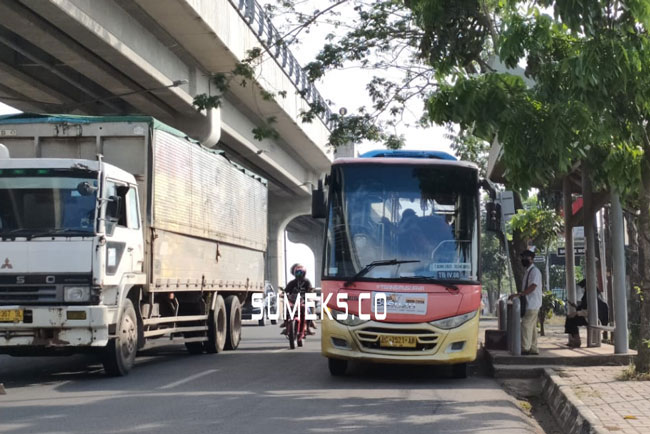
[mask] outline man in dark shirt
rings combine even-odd
[[[292,266],[290,270],[291,273],[295,278],[288,283],[284,291],[293,299],[298,293],[304,300],[305,293],[313,291],[312,283],[306,277],[306,268],[298,263]],[[308,335],[312,335],[315,333],[309,329],[315,329],[316,327],[314,323],[310,320],[307,325],[308,326],[305,332]],[[285,324],[283,321],[280,326],[281,328],[285,328]],[[300,312],[304,319],[305,312]],[[282,334],[286,334],[286,330],[282,330]]]

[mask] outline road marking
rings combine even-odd
[[[181,380],[176,381],[160,387],[157,389],[170,389],[182,384],[187,383],[199,378],[210,374],[218,371],[218,369],[211,369],[188,377]]]

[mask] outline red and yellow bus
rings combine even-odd
[[[323,299],[330,297],[326,307],[333,318],[323,314],[322,331],[322,354],[327,357],[331,375],[344,375],[350,360],[378,363],[439,364],[453,365],[453,376],[467,377],[468,363],[476,359],[481,297],[479,266],[479,183],[477,167],[473,163],[461,162],[446,153],[422,151],[373,151],[358,158],[336,160],[327,179],[326,239],[322,272]],[[349,310],[346,316],[342,304]]]

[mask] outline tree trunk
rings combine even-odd
[[[541,308],[538,314],[538,319],[540,326],[540,336],[545,336],[544,325],[545,318],[546,316],[546,312],[544,312]]]
[[[641,299],[638,352],[635,361],[635,368],[638,373],[646,373],[650,372],[650,349],[648,345],[650,341],[650,150],[645,149],[641,170],[642,188],[640,200],[639,231],[639,271],[640,277]]]

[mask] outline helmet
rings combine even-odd
[[[302,265],[298,263],[296,263],[290,268],[291,274],[296,277],[304,277],[306,274],[306,268]]]

